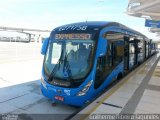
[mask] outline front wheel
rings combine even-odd
[[[122,73],[119,73],[117,77],[117,81],[118,81],[123,77]]]

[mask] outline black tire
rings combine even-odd
[[[122,73],[119,73],[117,77],[117,80],[119,80],[123,77]]]

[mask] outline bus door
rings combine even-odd
[[[151,43],[151,55],[153,55],[156,49],[155,50],[156,46],[155,48],[155,43]]]
[[[134,67],[135,61],[135,48],[134,39],[130,38],[129,45],[129,69],[132,69]]]
[[[151,48],[152,44],[151,46],[152,40],[150,38],[149,43],[149,56],[151,56],[151,52],[152,46]]]
[[[146,58],[150,57],[149,56],[149,42],[146,42]]]
[[[129,37],[126,37],[125,35],[124,40],[124,72],[127,72],[129,69],[129,57],[130,59],[129,54]]]
[[[138,58],[139,60],[138,56],[139,57],[140,50],[138,46],[138,43],[141,41],[137,39],[134,39],[134,44],[135,52],[134,65],[135,67],[138,63]]]
[[[148,58],[147,57],[146,50],[148,49],[146,47],[147,43],[148,42],[144,41],[144,59]]]
[[[137,60],[137,64],[141,64],[144,60],[145,59],[145,55],[144,50],[145,52],[145,46],[144,45],[145,43],[143,39],[139,39],[138,41],[137,39],[137,54],[138,52],[137,58],[138,56]]]

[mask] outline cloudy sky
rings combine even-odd
[[[84,21],[113,21],[118,22],[132,28],[141,32],[151,38],[155,38],[155,34],[149,33],[147,28],[143,26],[145,21],[144,18],[138,18],[129,16],[125,14],[126,8],[127,8],[128,0],[0,0],[0,26],[17,27],[30,28],[47,29],[51,30],[57,26],[69,23]]]

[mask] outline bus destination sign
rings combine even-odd
[[[74,33],[70,34],[55,34],[55,39],[58,40],[80,40],[81,39],[86,40],[90,40],[91,38],[91,34],[82,34],[78,33],[72,34]]]

